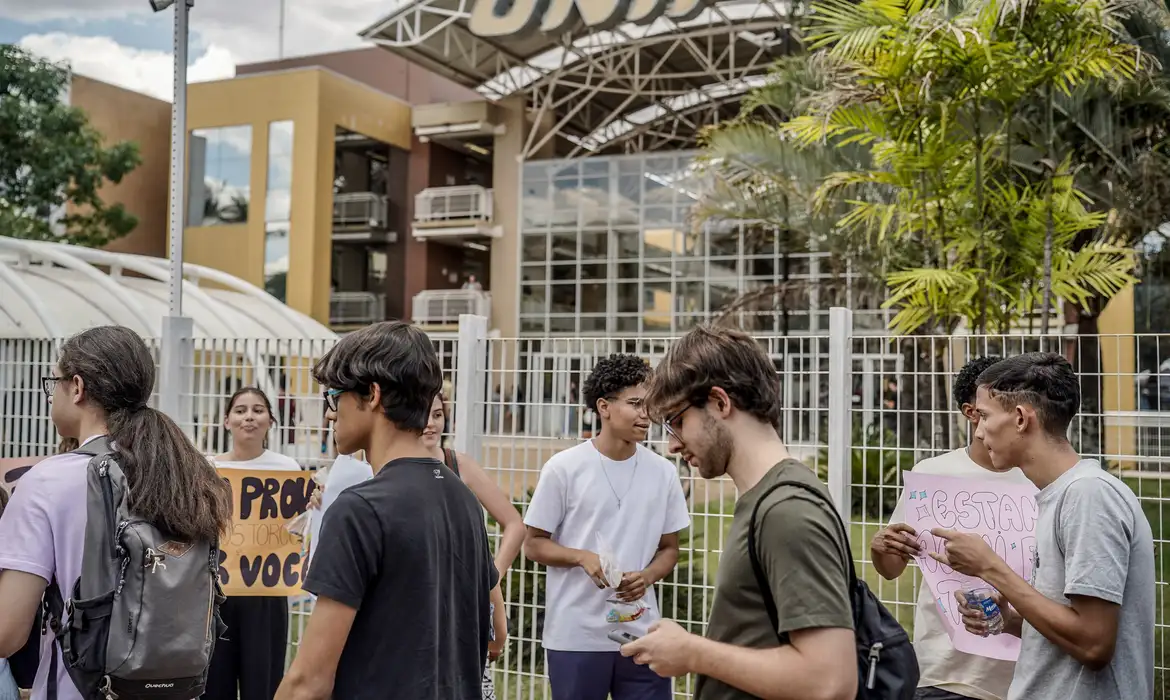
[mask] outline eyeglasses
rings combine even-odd
[[[63,380],[63,377],[49,376],[44,376],[40,378],[42,390],[47,398],[51,401],[56,383]]]
[[[672,424],[677,420],[688,410],[693,407],[693,403],[688,403],[671,416],[663,421],[662,424],[665,431],[669,436],[682,443],[682,439],[675,430]]]
[[[326,406],[330,411],[337,412],[338,408],[337,400],[340,395],[344,394],[348,390],[342,389],[328,389],[323,392],[323,394]]]

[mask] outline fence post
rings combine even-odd
[[[852,355],[852,310],[841,307],[831,307],[829,315],[829,365],[828,428],[827,440],[828,454],[828,489],[844,522],[851,522],[851,447],[853,370]]]
[[[485,365],[487,330],[487,317],[463,313],[459,318],[454,405],[454,448],[476,459],[482,459],[479,448],[481,435],[484,425],[485,384],[482,380],[487,369]]]
[[[192,398],[194,363],[193,321],[190,317],[167,316],[162,319],[162,332],[160,354],[159,395],[159,410],[171,417],[183,431],[191,435],[193,431]]]

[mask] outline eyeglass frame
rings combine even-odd
[[[331,388],[323,391],[323,396],[325,403],[327,409],[335,413],[338,411],[337,399],[343,394],[351,390],[345,389],[339,389]]]
[[[695,391],[687,400],[681,408],[668,418],[664,419],[661,423],[665,432],[681,444],[684,441],[671,424],[692,408],[701,407],[707,404],[709,400],[710,392],[713,387],[708,387],[704,389]]]
[[[67,378],[51,375],[50,375],[40,377],[41,387],[45,397],[51,401],[55,388],[56,383],[64,380]]]

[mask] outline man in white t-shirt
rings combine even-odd
[[[687,507],[675,465],[639,443],[645,440],[650,423],[642,402],[649,370],[644,360],[632,355],[612,355],[599,361],[582,388],[586,405],[597,413],[602,426],[599,436],[555,455],[545,464],[524,521],[528,527],[525,556],[549,567],[543,644],[547,652],[547,668],[554,700],[663,700],[671,700],[671,681],[621,655],[618,644],[607,636],[614,630],[638,637],[647,634],[650,624],[660,616],[653,585],[669,575],[678,561],[679,532],[689,526]],[[602,555],[620,570],[619,581],[608,579],[603,568]]]
[[[1005,700],[1014,672],[1014,663],[960,652],[953,647],[940,613],[924,580],[919,593],[914,622],[914,642],[921,673],[915,700],[961,700],[967,698],[982,700]],[[924,460],[911,470],[920,473],[991,480],[1001,479],[1012,483],[1031,484],[1021,470],[1013,467],[1005,471],[995,469],[984,443],[973,439],[968,447]],[[890,525],[876,534],[870,547],[875,569],[886,579],[895,580],[904,572],[911,556],[916,553],[918,547],[915,530],[904,523],[901,499],[890,520]],[[977,379],[984,370],[1000,360],[994,356],[974,359],[961,369],[954,382],[953,397],[960,410],[971,424],[972,435],[980,420],[975,409]]]

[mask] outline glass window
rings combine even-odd
[[[289,266],[289,227],[287,222],[281,223],[270,223],[266,225],[265,242],[265,257],[264,270],[265,288],[267,292],[282,302],[286,302],[286,285]]]
[[[590,313],[603,314],[607,313],[607,292],[605,282],[599,283],[585,283],[581,285],[580,298],[580,309],[582,313]]]
[[[291,193],[291,179],[293,163],[293,121],[288,121],[270,122],[268,137],[268,160],[265,217],[266,222],[287,222],[290,217]]]
[[[252,139],[251,126],[235,126],[196,130],[191,131],[188,153],[188,226],[204,226],[245,223],[248,219],[248,210],[250,202],[250,162]]]
[[[547,258],[548,248],[547,239],[547,235],[543,233],[537,234],[525,234],[522,239],[522,261],[526,263],[544,262]]]
[[[566,284],[554,284],[550,285],[550,313],[555,314],[571,314],[577,312],[577,287],[575,283],[568,283]]]
[[[582,232],[580,235],[581,241],[581,260],[587,260],[591,259],[602,260],[607,259],[609,232],[605,230],[599,231]]]

